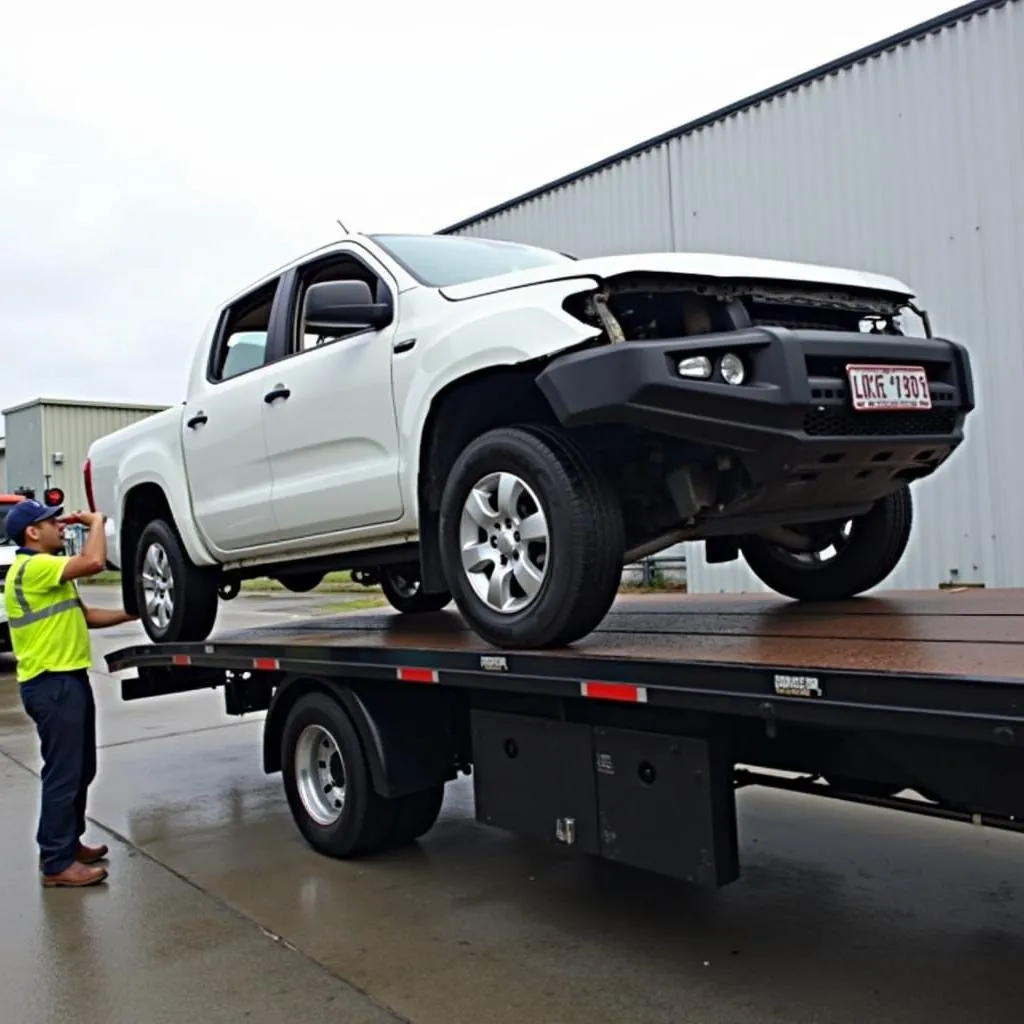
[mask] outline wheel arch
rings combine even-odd
[[[119,549],[121,553],[121,596],[125,610],[132,614],[137,613],[138,609],[134,585],[136,571],[135,564],[137,543],[146,524],[156,519],[164,519],[180,536],[168,498],[162,487],[154,482],[148,481],[133,485],[125,494],[119,534]]]
[[[305,676],[291,676],[284,679],[273,696],[265,719],[263,737],[263,769],[269,775],[283,769],[281,746],[286,722],[291,711],[300,699],[311,692],[322,693],[337,703],[347,715],[355,729],[365,752],[374,789],[381,797],[392,798],[415,793],[455,778],[457,748],[454,712],[445,694],[435,689],[413,689],[407,684],[374,683],[369,686]]]
[[[437,531],[442,491],[449,472],[460,452],[474,438],[493,428],[526,422],[556,426],[558,421],[547,399],[537,385],[536,377],[547,361],[541,360],[510,366],[491,367],[465,375],[449,383],[433,397],[422,431],[417,472],[417,492],[422,582],[425,590],[440,590],[446,587],[437,545]]]
[[[151,479],[134,480],[126,489],[121,504],[121,514],[118,529],[118,547],[120,562],[122,599],[126,602],[125,609],[133,613],[137,611],[134,594],[134,585],[136,544],[145,525],[155,519],[163,519],[174,532],[187,556],[197,567],[214,569],[219,568],[202,546],[181,509],[176,509],[169,488],[162,483]]]

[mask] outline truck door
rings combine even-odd
[[[364,280],[378,297],[385,288],[393,301],[397,301],[397,285],[368,253],[351,251],[333,254],[297,267],[290,316],[279,321],[289,335],[283,349],[290,354],[274,366],[275,398],[269,392],[262,412],[273,481],[274,512],[282,541],[316,537],[388,524],[402,518],[403,504],[399,479],[399,445],[392,386],[391,365],[395,325],[379,330],[362,328],[329,339],[306,331],[302,314],[305,290],[315,282],[354,279]]]
[[[224,314],[214,336],[204,381],[195,381],[183,415],[182,444],[194,519],[209,543],[225,553],[274,542],[276,530],[272,504],[271,471],[263,429],[264,394],[268,389],[268,375],[275,373],[273,365],[266,365],[270,316],[279,281],[275,280],[236,302]]]

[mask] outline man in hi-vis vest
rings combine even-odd
[[[89,676],[92,660],[88,629],[117,625],[137,618],[122,611],[90,608],[82,603],[75,580],[102,572],[107,562],[103,515],[96,513],[77,513],[61,521],[62,509],[26,499],[9,510],[5,525],[6,534],[20,547],[6,577],[4,596],[22,703],[37,728],[43,757],[41,810],[37,834],[43,886],[81,887],[105,880],[107,869],[95,865],[107,856],[108,848],[83,845],[87,790],[96,773],[95,706]],[[63,556],[63,523],[80,523],[90,530],[80,555]]]

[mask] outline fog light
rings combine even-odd
[[[740,357],[733,353],[727,353],[722,359],[720,365],[720,373],[723,379],[730,385],[737,385],[742,384],[745,378],[745,368],[743,362]]]
[[[683,359],[679,362],[677,367],[679,375],[683,377],[702,379],[706,379],[710,377],[712,372],[712,364],[709,358],[705,356],[694,356]]]

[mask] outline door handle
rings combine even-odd
[[[291,394],[290,390],[282,385],[277,385],[272,390],[265,394],[264,400],[267,404],[271,404],[278,399],[287,399]]]
[[[190,429],[195,429],[199,426],[208,422],[208,418],[205,413],[201,411],[187,421],[186,426]]]

